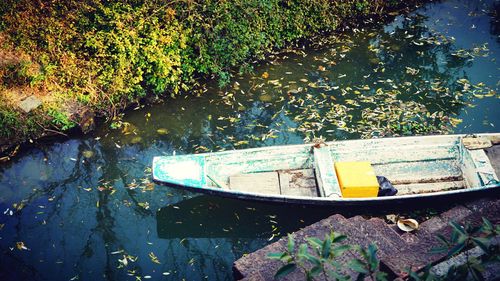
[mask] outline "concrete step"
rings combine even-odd
[[[374,218],[367,220],[360,216],[356,216],[348,219],[340,215],[334,215],[298,231],[294,235],[297,245],[307,242],[307,237],[316,237],[322,239],[333,230],[348,237],[343,243],[351,245],[358,245],[366,247],[372,242],[378,246],[379,250],[378,255],[385,270],[393,273],[393,277],[405,277],[406,269],[411,266],[414,270],[419,269],[429,263],[436,264],[445,258],[445,254],[430,254],[431,249],[441,245],[436,238],[436,234],[441,234],[448,238],[453,230],[448,223],[453,220],[460,224],[466,222],[475,226],[482,225],[482,217],[486,217],[493,223],[500,224],[500,198],[491,198],[476,201],[455,207],[420,224],[420,229],[412,233],[403,233],[394,225],[387,225],[382,219]],[[287,236],[278,241],[240,259],[234,263],[235,279],[245,278],[243,280],[272,280],[275,273],[284,263],[266,258],[268,252],[281,252],[285,250],[287,242]],[[360,254],[351,250],[337,260],[342,263],[346,263]],[[304,272],[297,271],[287,276],[284,280],[304,280]],[[356,273],[345,267],[345,273],[349,275],[354,279],[358,277]]]
[[[400,276],[406,274],[406,272],[408,267],[417,268],[421,268],[425,266],[427,261],[421,258],[415,251],[418,246],[410,245],[402,238],[400,234],[388,225],[381,219],[377,218],[373,218],[364,223],[374,232],[372,236],[379,249],[379,258],[384,265],[396,275]]]
[[[268,253],[275,252],[283,252],[286,248],[288,238],[285,236],[276,242],[239,259],[234,263],[233,267],[235,279],[252,280],[273,280],[274,275],[283,264],[281,261],[271,260],[266,257]],[[300,244],[307,243],[307,237],[317,237],[324,240],[325,235],[329,234],[331,230],[344,234],[344,231],[353,232],[348,229],[353,227],[348,223],[346,218],[340,215],[334,215],[330,217],[298,231],[294,233],[294,238],[297,248]],[[280,280],[303,280],[305,275],[303,271],[296,270],[295,272],[288,275]],[[342,263],[350,261],[354,257],[351,253],[347,253],[336,260]],[[356,277],[357,273],[345,267],[343,272],[352,277]]]

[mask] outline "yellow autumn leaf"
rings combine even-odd
[[[161,264],[156,255],[152,252],[151,253],[150,251],[149,256],[152,262],[157,264]]]

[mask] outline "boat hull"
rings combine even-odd
[[[467,201],[483,197],[493,198],[500,197],[500,185],[496,184],[482,187],[461,190],[431,193],[427,194],[392,196],[372,198],[350,198],[336,199],[321,197],[312,198],[308,197],[293,197],[263,196],[258,194],[246,193],[227,192],[211,188],[205,188],[193,187],[162,182],[157,180],[152,180],[157,184],[165,186],[214,196],[249,201],[255,201],[282,204],[308,205],[323,206],[360,206],[397,205],[432,202],[433,201],[444,201],[442,200],[457,202]]]
[[[329,195],[321,194],[317,196],[299,196],[248,192],[252,187],[241,190],[233,190],[225,184],[229,181],[226,177],[222,184],[210,177],[210,173],[216,175],[236,173],[233,169],[245,173],[253,173],[270,170],[270,167],[279,166],[274,170],[280,170],[284,167],[294,166],[314,169],[318,188],[323,188],[322,184],[327,185],[329,180],[335,183],[336,179],[329,179],[327,174],[321,172],[322,167],[315,162],[324,161],[317,154],[312,145],[296,145],[276,147],[268,147],[202,154],[158,157],[153,162],[153,181],[158,184],[169,186],[200,193],[236,199],[291,204],[332,206],[377,205],[391,204],[398,205],[413,202],[440,200],[462,201],[467,199],[488,196],[498,196],[500,192],[500,185],[493,169],[484,153],[474,152],[473,160],[465,159],[463,148],[460,141],[463,135],[444,136],[409,137],[367,140],[342,141],[329,143],[331,150],[339,148],[340,153],[333,152],[335,160],[356,159],[364,157],[362,153],[345,153],[345,149],[354,151],[363,147],[371,147],[381,149],[388,145],[401,143],[409,147],[410,154],[398,155],[397,151],[387,150],[390,161],[381,157],[366,154],[379,166],[379,170],[384,171],[383,164],[386,172],[390,173],[393,166],[412,175],[408,167],[418,174],[420,160],[426,167],[422,166],[423,174],[428,175],[433,173],[433,169],[442,166],[449,170],[460,169],[456,167],[448,167],[450,161],[454,161],[453,157],[460,158],[463,163],[469,161],[476,171],[460,170],[461,181],[469,186],[460,189],[382,197],[348,198],[337,196],[334,192]],[[432,182],[424,178],[418,183],[419,189],[427,186],[440,187],[442,181],[448,180],[448,174]],[[250,156],[265,157],[274,153],[273,151],[286,151],[294,157],[278,156],[260,161],[247,160]],[[418,160],[419,151],[412,151],[415,145],[430,156],[426,158]],[[407,166],[400,163],[407,155],[409,159]],[[491,136],[500,137],[500,134],[484,134],[480,136]],[[239,166],[224,163],[237,163],[242,162]],[[438,157],[434,166],[433,157]],[[217,186],[208,186],[210,181]],[[439,177],[440,171],[433,175]],[[331,163],[327,162],[326,167],[330,167]],[[493,174],[485,177],[485,173]]]

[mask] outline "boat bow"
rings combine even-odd
[[[205,157],[198,155],[182,155],[174,157],[163,157],[165,156],[154,157],[152,166],[153,178],[156,181],[177,185],[193,187],[202,187],[206,186],[205,167]]]

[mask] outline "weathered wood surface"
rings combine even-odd
[[[339,198],[342,196],[337,176],[334,169],[334,166],[329,147],[325,146],[325,147],[313,148],[314,162],[316,173],[319,191],[322,197],[335,197]]]
[[[382,175],[386,177],[394,184],[421,183],[427,183],[447,181],[462,180],[462,172],[457,160],[442,160],[430,161],[422,160],[417,162],[401,162],[382,165],[373,165],[375,171],[377,175]]]
[[[301,170],[296,170],[278,171],[281,195],[300,196],[318,197],[318,192],[316,183],[315,174],[313,169],[305,169]]]
[[[490,147],[492,148],[485,149],[486,154],[490,160],[490,162],[498,177],[499,175],[500,177],[500,144]]]
[[[444,254],[433,255],[429,253],[432,248],[439,246],[440,242],[436,238],[437,233],[450,237],[451,229],[448,223],[452,220],[462,224],[466,222],[472,225],[479,225],[482,221],[482,217],[486,217],[494,223],[500,223],[498,215],[500,211],[500,198],[496,198],[479,200],[455,207],[421,224],[419,230],[415,233],[402,233],[393,225],[386,224],[383,220],[376,218],[367,220],[359,216],[347,219],[340,215],[334,215],[298,231],[293,234],[296,238],[298,244],[305,241],[305,237],[317,237],[322,238],[332,230],[349,236],[346,243],[367,246],[371,241],[379,247],[378,255],[381,260],[382,265],[388,269],[394,277],[405,276],[406,270],[410,266],[416,269],[421,268],[428,263],[437,263],[443,260]],[[287,238],[282,239],[235,261],[233,268],[236,279],[251,280],[272,280],[275,273],[284,264],[279,261],[271,260],[266,257],[268,253],[283,251],[286,246]],[[298,271],[288,276],[283,280],[300,280],[304,279],[303,273]],[[338,261],[345,262],[354,257],[355,253],[349,253]],[[345,267],[344,272],[355,278],[356,274]]]
[[[314,171],[313,169],[303,169],[301,170],[287,170],[275,172],[267,172],[235,175],[230,177],[228,189],[237,191],[264,194],[278,194],[292,196],[300,196],[317,197],[318,193],[317,188]]]
[[[394,184],[398,191],[397,195],[417,194],[433,192],[453,190],[458,189],[465,188],[465,184],[464,181],[446,181],[444,182],[426,183],[404,184]]]
[[[357,147],[358,151],[351,148],[346,150],[341,150],[341,148],[330,148],[334,154],[334,161],[365,161],[369,160],[372,164],[379,165],[390,163],[407,162],[420,161],[425,158],[428,161],[454,159],[456,159],[458,155],[458,150],[455,143],[445,143],[447,144],[435,145],[420,145],[404,146],[402,145],[390,144],[386,146],[367,147]]]
[[[252,173],[282,170],[307,169],[313,167],[311,149],[309,145],[293,145],[291,146],[267,147],[263,148],[249,149],[222,152],[207,154],[206,161],[207,173],[222,179],[233,175],[247,173]]]
[[[280,187],[278,173],[276,172],[263,172],[265,173],[243,174],[236,175],[230,177],[229,184],[229,190],[235,190],[245,192],[257,193],[264,194],[280,194]]]
[[[492,182],[498,182],[499,179],[496,174],[490,162],[490,160],[484,150],[471,150],[469,152],[474,162],[478,174],[484,184],[489,184]]]

